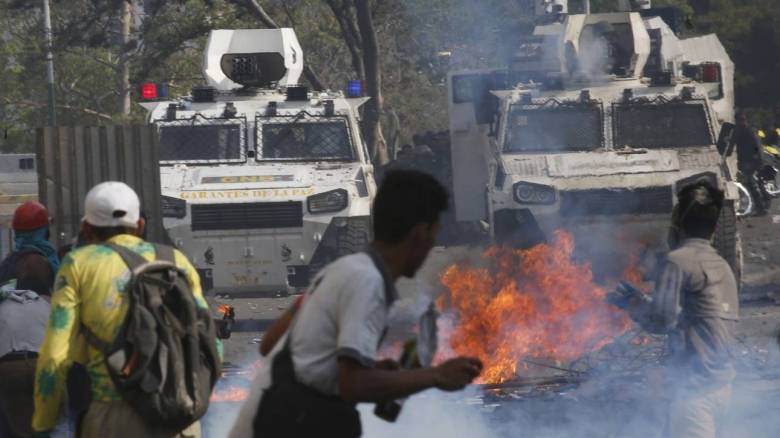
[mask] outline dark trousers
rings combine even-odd
[[[283,438],[305,438],[321,436],[329,436],[343,438],[359,438],[362,434],[360,416],[354,405],[346,402],[339,397],[325,395],[299,382],[296,378],[288,339],[287,344],[275,357],[272,364],[272,385],[263,393],[253,425],[254,437]]]
[[[7,433],[13,438],[28,437],[32,435],[31,425],[34,408],[33,398],[36,363],[36,358],[21,357],[12,359],[0,360],[0,414],[4,418],[1,420],[7,427]]]
[[[342,401],[325,399],[321,396],[312,394],[310,390],[299,384],[275,384],[263,393],[257,414],[254,420],[254,437],[259,438],[305,438],[321,436],[329,436],[343,438],[359,438],[362,434],[359,412],[354,407]]]
[[[770,206],[769,196],[766,193],[761,184],[754,176],[760,167],[750,167],[744,166],[740,168],[741,177],[740,181],[748,191],[753,200],[754,210],[754,214],[759,215],[765,214]]]

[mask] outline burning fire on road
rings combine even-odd
[[[217,390],[212,393],[210,400],[212,402],[243,402],[248,396],[249,392],[248,388],[245,388],[233,386],[226,389],[221,390]]]
[[[437,302],[448,327],[440,331],[442,349],[435,362],[455,354],[479,357],[486,366],[477,384],[501,384],[529,374],[528,368],[541,366],[565,371],[564,366],[590,353],[596,352],[628,332],[632,325],[627,314],[603,301],[608,290],[595,282],[590,263],[576,260],[574,255],[575,241],[571,234],[559,230],[551,242],[525,250],[494,246],[484,251],[481,256],[482,266],[459,263],[450,266],[441,275],[441,282],[447,291]],[[247,398],[250,379],[239,383],[223,381],[211,397],[212,402],[240,402]],[[637,284],[642,281],[635,258],[629,257],[628,267],[621,277]],[[397,357],[401,343],[384,347],[384,357]],[[631,344],[646,344],[646,338],[631,337]],[[236,377],[237,370],[227,367],[224,377]],[[224,305],[218,311],[227,316],[232,309]],[[259,362],[249,368],[257,370]]]
[[[570,362],[588,353],[597,351],[631,328],[630,318],[623,312],[605,303],[606,289],[594,282],[590,263],[574,261],[573,255],[575,244],[573,235],[559,230],[551,242],[523,250],[501,247],[490,247],[482,255],[485,266],[477,267],[461,264],[450,266],[442,275],[441,280],[447,291],[437,302],[444,315],[453,317],[453,327],[444,331],[441,344],[448,345],[455,354],[479,357],[486,366],[478,383],[504,383],[522,374],[528,363],[522,361],[533,359],[553,363]],[[629,267],[623,278],[635,280],[639,278],[634,267]]]

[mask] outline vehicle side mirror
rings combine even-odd
[[[733,152],[735,143],[734,138],[734,134],[736,130],[736,125],[727,122],[722,125],[719,135],[717,144],[717,148],[720,155],[725,157],[730,156]]]

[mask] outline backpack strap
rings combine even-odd
[[[83,323],[81,325],[81,332],[84,336],[88,344],[90,345],[106,356],[112,352],[112,343],[104,341],[97,336],[92,330]]]
[[[170,246],[165,245],[153,244],[155,250],[156,256],[156,260],[162,261],[166,261],[171,263],[175,266],[176,264],[174,248]]]
[[[102,245],[107,246],[118,254],[129,268],[132,273],[140,266],[148,262],[145,258],[133,251],[123,246],[112,243],[107,242]]]

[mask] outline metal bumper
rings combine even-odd
[[[327,223],[304,220],[303,227],[291,229],[252,230],[226,233],[210,232],[189,232],[185,230],[171,230],[175,240],[180,241],[180,247],[194,263],[201,278],[203,290],[218,294],[224,294],[248,297],[257,296],[274,296],[279,294],[294,293],[306,288],[313,277],[320,269],[338,257],[361,250],[370,239],[370,217],[366,216],[334,217]]]

